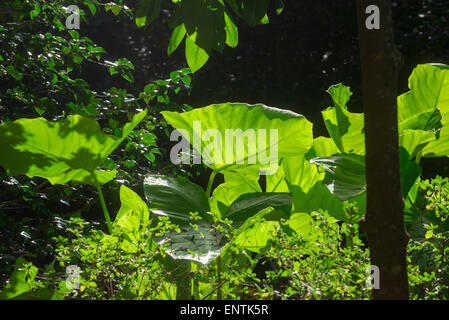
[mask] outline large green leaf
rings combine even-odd
[[[291,215],[285,222],[281,222],[279,218],[275,219],[278,215],[276,208],[268,207],[261,210],[249,218],[245,220],[244,224],[237,230],[233,243],[243,248],[259,254],[262,254],[269,249],[274,238],[277,234],[278,229],[282,228],[288,232],[294,232],[302,237],[306,238],[310,232],[311,228],[311,219],[308,213],[296,213]]]
[[[436,135],[435,131],[431,130],[432,131],[416,130],[408,129],[402,131],[399,135],[399,145],[405,149],[408,153],[410,155],[410,159],[414,158],[418,154],[423,151],[424,148],[431,142],[436,140]]]
[[[0,300],[11,299],[15,298],[21,295],[30,291],[35,287],[34,280],[37,274],[38,270],[35,266],[30,263],[23,258],[20,257],[16,259],[13,272],[8,283],[2,290],[0,293]]]
[[[191,112],[180,113],[164,111],[162,113],[165,118],[175,129],[179,130],[186,140],[202,155],[204,163],[217,172],[235,171],[244,170],[248,167],[255,167],[275,173],[278,166],[278,160],[285,157],[304,155],[310,149],[313,140],[312,131],[312,124],[302,116],[291,112],[262,105],[253,105],[233,103],[225,103],[192,110]]]
[[[303,156],[297,157],[291,157],[282,159],[281,164],[282,169],[284,173],[284,177],[290,189],[293,186],[299,187],[302,191],[307,193],[318,181],[322,181],[324,177],[324,174],[319,172],[316,167],[316,166],[312,164],[305,160]]]
[[[249,219],[247,219],[237,232],[233,243],[243,248],[260,254],[266,251],[270,246],[272,240],[276,233],[276,229],[280,226],[278,221],[271,221],[273,220],[266,221],[264,216],[271,214],[274,209],[270,207],[260,211]]]
[[[323,137],[319,137],[313,140],[313,145],[312,147],[306,155],[306,159],[309,160],[313,158],[322,157],[327,157],[332,156],[336,154],[341,153],[340,150],[335,143],[332,138]]]
[[[442,124],[449,123],[449,119],[446,119],[449,114],[449,67],[444,65],[428,64],[424,65],[417,65],[409,79],[409,85],[410,91],[398,97],[398,110],[399,132],[406,129],[427,130],[425,131],[441,129]]]
[[[325,178],[323,182],[328,188],[331,193],[337,196],[340,200],[344,201],[352,198],[363,192],[365,189],[365,160],[364,156],[353,154],[340,154],[329,157],[315,158],[311,160],[311,162],[323,167],[326,172]]]
[[[266,176],[266,192],[289,192],[289,188],[286,179],[285,173],[283,169],[283,168],[282,164],[274,175],[272,175]]]
[[[191,213],[198,213],[199,216],[206,221],[211,222],[212,220],[208,198],[204,190],[199,186],[182,177],[174,178],[161,175],[148,175],[144,181],[144,190],[146,198],[149,204],[149,208],[153,214],[169,217],[174,223],[181,225],[187,225],[192,221],[191,217]]]
[[[262,191],[258,182],[258,174],[256,178],[251,176],[245,175],[239,175],[232,172],[227,172],[225,175],[225,183],[220,184],[214,191],[212,198],[210,201],[211,211],[214,215],[218,217],[222,217],[226,212],[231,204],[236,200],[242,195],[248,193],[253,193],[262,192]]]
[[[432,141],[427,144],[423,149],[422,152],[422,156],[425,157],[438,157],[449,156],[449,124],[446,124],[438,133],[439,137],[436,141]]]
[[[427,64],[425,65],[418,65],[414,70],[409,80],[409,85],[410,91],[398,97],[398,110],[399,132],[409,129],[437,132],[436,138],[429,142],[426,136],[422,142],[422,157],[436,157],[449,155],[449,66],[436,64]]]
[[[144,188],[151,212],[157,215],[169,216],[170,220],[180,225],[180,232],[173,232],[161,238],[155,240],[165,247],[170,256],[174,259],[190,260],[208,264],[220,254],[226,243],[222,241],[224,234],[213,230],[213,222],[209,210],[209,204],[205,192],[198,186],[183,178],[171,178],[163,176],[149,175],[144,182]],[[236,199],[229,207],[223,217],[232,220],[234,228],[240,228],[238,233],[243,232],[242,226],[249,218],[270,207],[270,214],[264,217],[271,221],[279,221],[280,217],[288,218],[291,210],[291,195],[282,193],[268,194],[260,193],[245,194]],[[191,212],[196,212],[204,219],[196,220],[191,217]],[[234,182],[228,180],[231,184]]]
[[[311,217],[308,213],[298,212],[292,214],[289,220],[286,221],[286,224],[299,235],[303,237],[307,237],[311,230]]]
[[[328,91],[334,102],[334,107],[326,109],[322,114],[326,127],[331,137],[334,141],[336,145],[342,153],[354,153],[362,155],[365,153],[364,128],[364,114],[352,113],[347,110],[347,104],[352,94],[349,87],[340,84],[329,87]]]
[[[180,232],[174,231],[159,239],[159,243],[165,247],[169,255],[174,259],[197,261],[203,264],[207,264],[214,260],[220,254],[223,249],[225,244],[222,241],[224,234],[218,232],[214,232],[210,223],[198,223],[193,226],[180,226]]]
[[[404,147],[400,147],[400,169],[402,188],[403,196],[406,198],[409,192],[418,178],[419,178],[422,172],[420,165],[414,161],[410,161],[411,157],[408,151]]]
[[[0,165],[4,167],[10,175],[25,174],[30,177],[39,176],[47,179],[53,184],[61,184],[73,181],[93,184],[96,178],[102,185],[115,177],[116,171],[102,171],[96,170],[103,160],[109,156],[144,117],[147,111],[146,110],[134,116],[131,122],[125,125],[120,138],[102,133],[99,124],[94,120],[77,115],[55,122],[48,121],[44,118],[28,119],[21,119],[0,125]]]
[[[326,186],[320,180],[313,185],[313,187],[305,193],[299,186],[292,186],[291,190],[293,198],[293,213],[309,213],[314,211],[323,210],[327,212],[334,217],[340,220],[345,220],[343,202],[330,192]]]
[[[320,166],[326,171],[326,175],[323,181],[331,193],[335,195],[342,201],[352,199],[364,192],[366,183],[365,176],[365,157],[353,154],[340,154],[329,157],[315,158],[310,161]],[[421,169],[419,165],[411,160],[411,156],[405,148],[401,147],[400,158],[400,165],[403,195],[406,196],[414,183],[421,173]]]
[[[241,196],[236,200],[232,204],[223,216],[223,218],[227,218],[239,225],[245,222],[245,221],[259,212],[269,207],[273,208],[268,219],[277,221],[281,218],[288,218],[290,215],[292,207],[292,197],[290,193],[261,193],[248,193]]]
[[[123,231],[126,241],[121,244],[123,249],[129,252],[133,252],[137,251],[136,243],[140,243],[142,232],[149,222],[149,213],[147,205],[140,197],[140,196],[130,189],[123,185],[120,187],[120,196],[121,206],[119,212],[118,212],[113,225],[114,228],[119,228]]]
[[[180,226],[180,232],[173,231],[163,237],[156,238],[155,240],[165,247],[169,255],[174,259],[189,260],[196,261],[206,264],[212,261],[215,257],[219,255],[223,247],[221,240],[224,235],[212,231],[212,217],[210,213],[209,201],[203,189],[199,186],[182,177],[175,178],[158,175],[148,175],[144,181],[144,190],[151,212],[156,215],[162,216],[166,216],[173,222]],[[201,220],[195,220],[191,213],[197,213]]]
[[[269,191],[278,192],[292,192],[292,213],[309,213],[320,209],[325,210],[338,219],[343,220],[344,216],[343,202],[330,192],[322,182],[325,177],[325,173],[320,173],[316,165],[310,163],[304,159],[304,155],[299,157],[292,157],[286,158],[281,161],[281,166],[275,176],[267,176],[267,188],[270,187]]]

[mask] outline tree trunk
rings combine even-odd
[[[399,159],[398,127],[397,122],[397,97],[398,75],[401,64],[401,54],[396,50],[394,39],[391,4],[390,0],[356,0],[357,4],[360,45],[360,52],[362,75],[362,90],[365,118],[366,151],[367,210],[365,218],[361,220],[361,227],[367,235],[370,254],[371,264],[378,267],[380,272],[380,289],[373,289],[373,299],[409,299],[406,256],[406,248],[409,238],[404,226],[403,211],[404,202],[402,198]],[[380,28],[369,30],[366,26],[366,19],[370,16],[365,10],[371,5],[376,5],[380,10]]]

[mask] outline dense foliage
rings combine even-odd
[[[141,88],[133,87],[135,65],[126,58],[109,61],[103,48],[75,30],[67,31],[64,23],[68,1],[11,1],[5,2],[0,18],[0,82],[5,89],[0,94],[0,162],[3,193],[0,198],[1,258],[0,272],[10,280],[0,283],[1,299],[369,299],[371,293],[368,284],[369,251],[358,221],[366,212],[364,114],[349,111],[351,89],[343,84],[332,85],[327,91],[334,105],[321,111],[328,136],[315,137],[312,123],[304,116],[291,111],[269,107],[263,104],[223,103],[194,109],[173,99],[177,94],[190,91],[191,80],[189,67],[170,72],[168,79],[152,81]],[[448,299],[448,245],[449,183],[447,178],[422,179],[421,159],[449,156],[449,66],[438,64],[419,64],[409,78],[409,92],[398,96],[398,119],[401,153],[402,192],[406,202],[405,219],[411,239],[408,252],[411,299]],[[194,72],[204,65],[213,50],[221,52],[225,44],[235,48],[238,38],[237,27],[233,20],[239,18],[251,25],[267,23],[271,1],[194,1],[174,1],[173,32],[168,48],[169,55],[185,40],[186,61]],[[120,1],[103,4],[93,0],[78,2],[82,8],[81,17],[86,22],[101,9],[121,19],[134,18],[138,27],[148,26],[160,14],[162,1],[141,0],[134,11]],[[100,91],[90,88],[89,74],[100,69],[122,86]],[[258,133],[254,144],[243,138],[242,147],[220,148],[226,145],[227,129]],[[171,129],[179,130],[182,155],[177,163],[173,163],[174,140],[169,138]],[[206,185],[198,185],[193,178],[200,172],[210,175]],[[259,132],[276,132],[276,141],[269,135],[261,136]],[[275,1],[278,15],[282,12],[282,1]],[[198,13],[202,19],[193,19],[192,12]],[[211,22],[216,28],[206,33]],[[213,139],[207,134],[214,130]]]

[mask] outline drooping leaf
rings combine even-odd
[[[322,181],[324,177],[324,173],[320,173],[315,166],[304,159],[304,156],[299,156],[297,157],[289,157],[281,160],[281,166],[284,173],[284,177],[290,190],[292,186],[296,186],[300,188],[303,192],[307,193],[318,181]]]
[[[185,53],[187,62],[190,68],[193,73],[197,71],[203,67],[209,58],[210,53],[209,53],[204,49],[199,46],[192,40],[190,36],[187,36],[185,42]]]
[[[291,189],[293,200],[293,213],[309,213],[320,209],[328,212],[332,216],[339,220],[345,221],[343,202],[329,191],[329,189],[320,180],[313,185],[313,187],[305,193],[299,186],[292,186]]]
[[[175,223],[182,225],[187,225],[192,221],[191,217],[191,213],[196,213],[207,222],[211,222],[212,218],[210,211],[209,201],[205,192],[200,186],[189,181],[188,179],[181,177],[174,178],[161,175],[148,175],[144,181],[144,190],[146,198],[148,202],[150,211],[154,214],[168,217]]]
[[[225,28],[226,24],[225,19],[225,9],[222,2],[215,0],[210,0],[206,1],[200,0],[192,0],[188,1],[182,1],[181,5],[182,21],[184,24],[186,29],[187,35],[191,37],[195,34],[195,38],[191,38],[197,46],[208,52],[214,49],[221,52],[226,40],[226,33]]]
[[[149,222],[149,213],[147,205],[140,197],[140,196],[130,189],[123,185],[120,187],[120,195],[121,207],[115,219],[113,226],[115,228],[119,227],[124,233],[126,241],[122,243],[122,248],[129,252],[133,252],[137,251],[135,244],[140,242],[141,238],[141,233],[146,224]]]
[[[429,131],[419,130],[414,130],[408,129],[403,131],[399,136],[399,145],[405,149],[408,153],[410,155],[410,159],[414,158],[417,154],[421,152],[429,143],[436,140],[436,134],[434,130]]]
[[[284,222],[281,222],[278,210],[272,207],[266,207],[247,219],[245,221],[237,231],[233,243],[243,248],[259,254],[262,254],[269,249],[278,229],[288,227],[287,232],[294,232],[301,236],[306,238],[310,232],[311,220],[310,216],[306,213],[295,213]]]
[[[292,205],[292,197],[290,193],[249,193],[241,195],[237,200],[235,200],[223,216],[223,218],[227,218],[235,223],[240,224],[244,223],[245,221],[259,212],[269,207],[273,208],[270,213],[270,217],[264,216],[268,219],[277,221],[281,218],[287,218],[290,216]]]
[[[221,184],[214,190],[212,198],[210,201],[211,211],[214,215],[218,217],[222,217],[226,212],[231,204],[242,195],[248,193],[253,193],[262,192],[259,184],[257,178],[245,175],[238,175],[232,172],[227,172],[225,175],[225,183]]]
[[[353,154],[340,154],[330,157],[318,158],[312,159],[311,162],[323,167],[326,172],[323,182],[332,194],[336,195],[342,201],[353,199],[357,196],[362,194],[365,190],[366,183],[365,176],[365,157]],[[401,146],[400,160],[400,164],[402,187],[403,195],[406,196],[413,184],[421,173],[421,167],[411,159],[410,155],[406,149]]]
[[[425,157],[438,157],[449,156],[449,124],[447,124],[438,132],[439,138],[435,141],[431,141],[426,145],[422,151],[422,156]]]
[[[420,176],[422,171],[420,165],[415,162],[416,161],[411,161],[411,157],[407,149],[401,146],[400,151],[400,169],[402,186],[403,196],[406,198],[409,192],[417,180]]]
[[[178,47],[184,38],[186,34],[186,30],[184,24],[179,24],[179,25],[175,27],[172,33],[168,47],[167,51],[168,55],[169,55],[175,51]]]
[[[327,90],[334,102],[334,107],[326,109],[322,114],[326,127],[331,137],[334,141],[336,145],[342,153],[353,153],[363,155],[365,152],[364,129],[364,115],[360,113],[352,113],[348,111],[346,105],[349,99],[352,94],[349,87],[340,84],[338,85],[332,86]]]
[[[225,12],[224,14],[225,20],[226,44],[230,47],[235,48],[238,44],[238,29],[237,27],[230,16]]]
[[[207,197],[204,191],[198,186],[183,178],[171,178],[153,175],[147,177],[144,182],[145,193],[152,213],[169,217],[171,221],[179,224],[181,232],[173,232],[156,240],[167,249],[170,256],[174,259],[191,260],[207,264],[214,260],[222,251],[226,243],[222,241],[224,234],[214,231]],[[241,196],[230,205],[223,217],[232,220],[234,228],[240,228],[249,218],[271,206],[270,214],[264,217],[271,221],[279,221],[280,217],[288,218],[291,210],[291,195],[279,193],[273,194],[257,193],[247,194]],[[197,212],[201,220],[192,219],[191,212]]]
[[[212,217],[210,213],[209,201],[203,189],[199,186],[182,177],[175,178],[158,175],[148,175],[144,181],[144,191],[152,213],[161,216],[166,216],[174,223],[180,226],[180,232],[173,231],[162,237],[154,238],[158,243],[165,248],[172,259],[179,260],[188,260],[197,261],[204,264],[208,264],[218,256],[223,248],[221,241],[223,234],[212,231]],[[193,218],[192,213],[197,213],[201,220],[197,220]],[[176,265],[178,262],[171,261]]]
[[[292,157],[285,158],[281,161],[281,165],[275,176],[267,176],[267,186],[274,192],[290,192],[292,195],[292,213],[309,213],[320,209],[327,210],[333,216],[341,220],[344,220],[344,215],[343,202],[330,192],[322,182],[325,177],[325,173],[320,173],[316,165],[312,164],[305,160],[304,156]],[[272,186],[275,186],[274,190]]]
[[[285,173],[283,169],[282,165],[281,165],[275,174],[266,176],[266,192],[289,192],[289,188],[286,179]]]
[[[131,122],[125,125],[120,138],[102,133],[101,129],[96,121],[77,115],[55,122],[48,121],[42,118],[30,119],[21,119],[0,125],[0,148],[2,152],[0,156],[0,165],[4,167],[10,175],[25,174],[30,177],[39,176],[47,179],[53,184],[61,184],[73,181],[93,184],[96,178],[102,185],[115,177],[116,171],[102,171],[96,169],[119,145],[134,128],[145,116],[146,110],[134,116]]]
[[[336,195],[340,200],[344,201],[353,198],[365,190],[365,158],[362,156],[354,154],[339,154],[331,157],[315,158],[309,161],[323,167],[326,172],[324,183],[332,194]]]

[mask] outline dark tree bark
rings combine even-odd
[[[390,0],[356,0],[357,4],[359,30],[362,77],[362,91],[365,119],[366,149],[367,209],[366,217],[361,221],[361,228],[367,234],[371,263],[380,269],[380,289],[373,289],[373,299],[409,299],[409,291],[407,274],[406,249],[409,238],[404,226],[403,211],[404,202],[402,197],[400,173],[397,116],[398,73],[401,66],[401,56],[395,47],[393,29],[391,4]],[[376,5],[380,10],[380,29],[369,30],[365,23],[369,16],[366,12],[366,8],[371,5]]]

